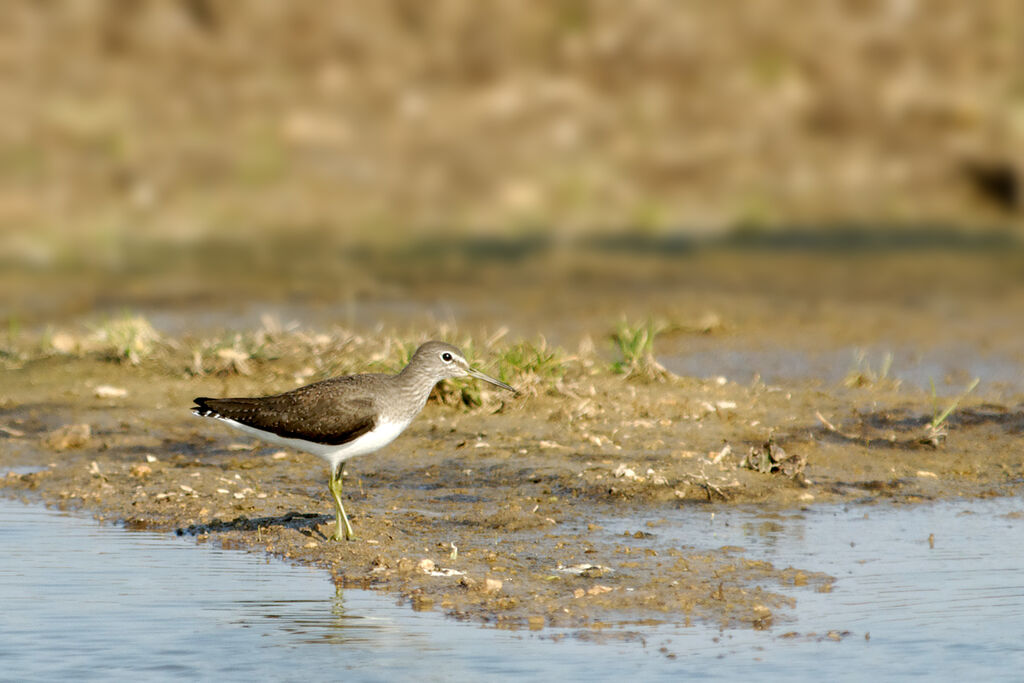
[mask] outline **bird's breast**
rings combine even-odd
[[[380,449],[390,443],[405,430],[411,421],[381,421],[374,429],[360,436],[345,446],[345,457],[351,457],[370,453]]]

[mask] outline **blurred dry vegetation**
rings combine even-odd
[[[702,231],[715,234],[740,226],[871,224],[1013,225],[1020,222],[1019,175],[1024,158],[1024,5],[1017,0],[679,1],[458,1],[302,2],[205,0],[44,2],[9,0],[0,8],[0,258],[44,260],[82,250],[98,254],[125,239],[153,238],[189,244],[214,236],[240,240],[258,234],[328,234],[341,242],[393,240],[412,231],[511,235],[549,229],[566,236],[621,229]]]

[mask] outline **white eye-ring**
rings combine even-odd
[[[444,362],[448,363],[452,362],[453,358],[453,355],[449,352],[444,352],[441,354],[441,358]]]

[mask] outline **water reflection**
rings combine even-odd
[[[305,680],[330,671],[367,680],[463,680],[559,677],[607,679],[631,676],[642,666],[646,678],[731,680],[752,676],[760,680],[898,678],[971,676],[985,680],[1014,679],[1024,665],[1018,626],[1024,621],[1023,500],[1012,498],[912,506],[828,506],[773,513],[754,508],[708,512],[706,508],[678,510],[657,526],[653,544],[674,547],[742,546],[744,556],[833,574],[838,579],[831,594],[792,588],[798,607],[790,620],[780,619],[772,631],[726,630],[698,625],[627,626],[576,639],[569,631],[512,632],[484,629],[397,604],[393,597],[354,589],[336,593],[325,572],[160,534],[125,531],[0,498],[0,635],[0,667],[9,679],[211,678]],[[637,525],[637,519],[604,520],[602,532],[613,536]],[[833,641],[828,633],[846,634]]]
[[[770,561],[778,567],[796,566],[832,574],[837,580],[831,593],[793,590],[798,606],[791,618],[776,623],[776,636],[789,631],[795,641],[806,639],[815,642],[827,633],[849,633],[840,647],[825,650],[839,672],[843,661],[850,661],[849,679],[858,679],[874,671],[880,674],[916,676],[931,672],[948,679],[957,671],[986,680],[1013,679],[1024,665],[1024,648],[1019,641],[1019,625],[1024,619],[1024,505],[1019,497],[900,506],[895,505],[821,506],[778,514],[751,508],[713,513],[684,509],[659,527],[658,541],[664,544],[741,546],[746,557]],[[764,657],[770,671],[788,656],[799,662],[813,649],[776,639]],[[870,657],[872,664],[855,663],[858,657]],[[769,586],[773,590],[789,591],[785,586]],[[614,521],[605,525],[614,534]]]

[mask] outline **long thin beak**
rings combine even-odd
[[[468,374],[473,377],[487,382],[499,387],[505,389],[514,393],[518,393],[516,389],[509,385],[474,369],[469,369]]]

